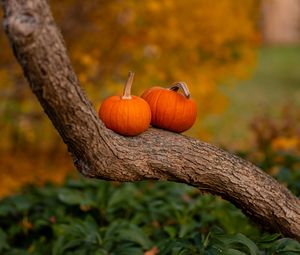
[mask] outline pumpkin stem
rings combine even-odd
[[[133,81],[134,75],[134,73],[130,71],[129,71],[127,80],[125,84],[123,94],[122,99],[131,99],[131,89]]]
[[[189,99],[191,97],[190,92],[188,88],[186,83],[184,82],[177,82],[173,84],[172,87],[171,87],[168,89],[176,92],[180,89],[182,89],[183,93],[185,96],[185,97]]]

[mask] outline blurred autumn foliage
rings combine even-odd
[[[248,77],[254,65],[259,38],[258,24],[260,0],[237,0],[188,0],[184,1],[168,0],[129,1],[111,0],[86,1],[72,0],[59,1],[53,0],[50,3],[56,20],[62,31],[72,62],[82,84],[95,108],[99,108],[99,102],[109,95],[121,92],[128,70],[133,70],[136,74],[133,92],[139,94],[145,89],[153,85],[167,86],[176,81],[185,81],[189,86],[193,96],[198,103],[200,120],[190,133],[201,137],[206,133],[201,127],[201,119],[212,113],[221,112],[226,106],[226,99],[218,90],[219,85]],[[13,160],[27,153],[31,153],[30,161],[33,165],[42,158],[41,154],[49,155],[53,159],[66,154],[64,146],[27,86],[21,70],[13,56],[1,27],[0,36],[0,146],[2,167],[15,176],[26,176],[24,182],[33,180],[33,175],[45,180],[49,177],[48,172],[55,176],[64,176],[66,172],[62,168],[35,174],[36,167],[31,166],[25,173],[23,167],[13,167],[7,162],[9,154]],[[68,158],[63,167],[69,169],[71,164]]]
[[[276,175],[280,168],[284,167],[296,172],[300,175],[300,122],[300,112],[295,110],[294,105],[288,105],[282,109],[281,113],[275,118],[272,116],[263,113],[257,116],[252,120],[251,127],[255,142],[254,151],[250,152],[251,157],[250,160],[257,162],[261,162],[261,167],[272,175]]]

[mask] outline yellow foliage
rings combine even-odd
[[[259,40],[258,26],[259,0],[246,0],[242,1],[228,0],[196,0],[178,1],[174,0],[122,1],[105,1],[99,5],[95,2],[85,2],[70,0],[59,4],[54,1],[54,9],[56,16],[60,23],[67,40],[70,52],[81,81],[85,87],[92,86],[98,93],[91,93],[91,98],[94,104],[111,94],[122,92],[122,87],[129,69],[136,73],[133,89],[135,93],[139,94],[145,89],[153,85],[167,86],[176,81],[185,81],[189,86],[194,97],[198,103],[200,120],[210,113],[220,113],[226,106],[226,100],[218,90],[219,83],[228,83],[234,80],[247,78],[255,62],[256,50]],[[70,34],[65,28],[66,15],[68,19],[68,28],[77,28]],[[73,19],[68,16],[70,8],[75,15],[80,15],[80,18]],[[194,130],[193,134],[199,134],[199,124]],[[67,10],[67,14],[61,12],[61,9]]]
[[[38,185],[41,185],[48,181],[59,184],[63,182],[66,175],[74,175],[75,171],[72,167],[71,159],[62,151],[56,151],[56,154],[49,155],[42,152],[29,153],[19,152],[15,153],[3,152],[0,155],[0,163],[1,161],[0,174],[1,183],[0,190],[0,198],[11,193],[17,192],[23,185],[30,183],[34,183]]]
[[[274,116],[263,114],[261,116],[257,116],[253,121],[251,126],[256,144],[255,149],[255,153],[251,153],[251,157],[250,160],[256,162],[265,162],[262,164],[265,168],[269,166],[268,172],[273,175],[277,175],[281,171],[282,167],[289,169],[292,171],[298,171],[300,168],[299,162],[300,150],[300,113],[294,105],[290,104],[283,108],[281,113],[275,119]]]
[[[139,94],[150,86],[168,86],[176,81],[186,81],[194,98],[199,104],[199,121],[190,134],[197,135],[209,134],[201,126],[201,119],[212,113],[220,113],[227,105],[226,98],[218,91],[219,85],[248,77],[255,62],[256,48],[259,42],[258,24],[259,10],[259,0],[245,0],[241,1],[231,0],[151,0],[143,1],[133,0],[123,1],[117,0],[91,1],[69,0],[62,1],[54,0],[50,2],[56,20],[62,31],[70,57],[81,82],[91,100],[97,109],[101,100],[110,95],[120,93],[129,70],[136,72],[133,92]],[[14,58],[1,26],[0,31],[0,133],[0,150],[17,149],[24,151],[29,147],[41,148],[42,151],[62,143],[33,95],[24,81],[22,72]]]
[[[89,96],[95,105],[109,95],[122,92],[122,87],[128,71],[132,69],[136,74],[136,80],[133,87],[134,93],[140,94],[144,89],[154,85],[167,86],[176,81],[185,81],[189,86],[193,96],[199,104],[199,120],[211,113],[218,113],[226,107],[226,100],[218,90],[219,84],[231,82],[236,79],[242,79],[248,76],[255,61],[256,49],[259,40],[258,28],[259,0],[245,0],[241,1],[231,0],[193,0],[179,1],[173,0],[123,1],[115,0],[105,1],[53,0],[51,4],[57,21],[65,38],[68,49],[78,75]],[[0,88],[8,90],[9,97],[4,98],[11,103],[18,105],[18,115],[11,125],[19,127],[14,131],[25,137],[26,130],[34,129],[33,135],[27,136],[30,140],[38,143],[42,140],[37,136],[36,128],[40,128],[40,120],[32,123],[32,113],[39,116],[40,110],[27,87],[23,88],[22,74],[12,58],[8,45],[1,32],[0,41],[5,49],[0,52],[0,63],[2,67],[0,74]],[[30,123],[26,129],[21,128],[19,119],[25,107],[29,107],[28,116],[23,114],[23,118],[28,118]],[[1,107],[3,111],[7,111],[8,106],[5,102]],[[19,96],[14,94],[16,90],[21,91]],[[195,126],[199,134],[199,126]]]
[[[300,143],[299,137],[295,136],[289,137],[279,137],[281,136],[277,137],[273,140],[271,142],[271,148],[274,150],[279,151],[277,150],[288,151],[297,151],[295,150],[299,149]]]

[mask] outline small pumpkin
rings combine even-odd
[[[197,116],[197,107],[195,101],[191,99],[190,93],[187,86],[184,82],[178,82],[169,88],[153,87],[143,93],[141,97],[147,101],[150,106],[151,112],[151,124],[152,126],[168,130],[179,133],[183,132],[191,128],[195,121]],[[182,89],[183,93],[177,92]]]
[[[127,136],[134,136],[139,134],[145,131],[149,127],[151,119],[151,111],[149,106],[145,100],[139,97],[131,95],[131,88],[133,81],[134,73],[129,72],[128,78],[124,88],[123,96],[112,96],[104,100],[99,109],[98,113],[99,117],[104,123],[106,127],[110,129],[119,134]]]

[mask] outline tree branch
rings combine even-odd
[[[25,75],[33,92],[37,97],[44,110],[60,134],[73,158],[74,163],[77,168],[84,176],[118,181],[159,180],[165,180],[185,183],[196,187],[204,191],[223,197],[242,209],[244,213],[263,227],[281,232],[300,241],[300,201],[283,186],[252,164],[211,145],[188,137],[161,130],[152,129],[137,137],[123,137],[105,128],[99,119],[93,107],[86,97],[72,68],[64,44],[63,39],[57,28],[46,0],[2,0],[4,12],[4,27],[15,55],[22,67]]]

